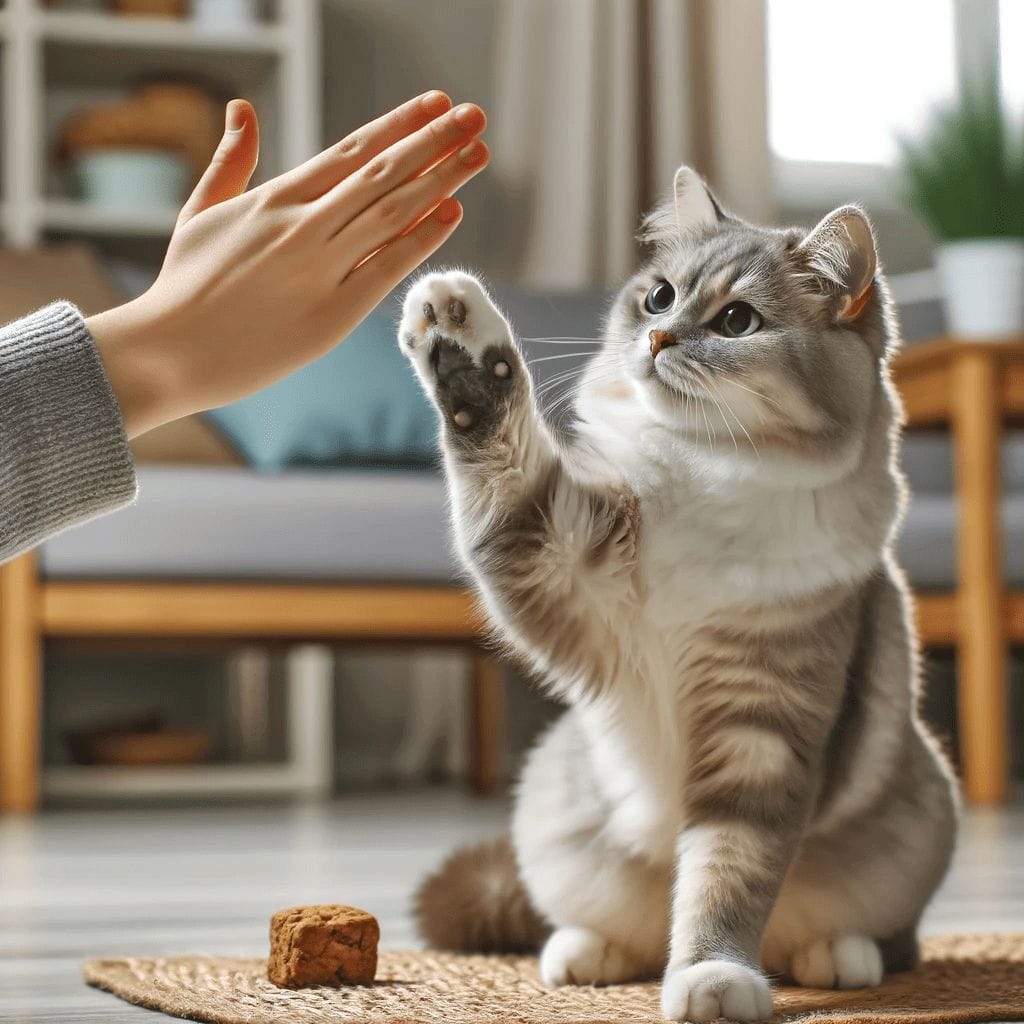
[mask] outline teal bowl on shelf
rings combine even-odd
[[[178,209],[185,197],[189,179],[189,167],[184,157],[168,151],[133,148],[94,150],[77,154],[71,160],[72,177],[77,195],[88,206],[116,212],[133,213]]]

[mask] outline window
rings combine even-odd
[[[957,85],[953,0],[861,0],[855,5],[808,0],[768,0],[769,140],[775,155],[783,160],[856,164],[891,164],[897,155],[897,139],[900,133],[912,133],[934,103],[953,97]]]
[[[1000,49],[1000,80],[1005,101],[1017,118],[1024,118],[1024,2],[1020,0],[1001,0],[1000,5],[999,41]]]
[[[898,191],[891,170],[897,159],[901,135],[912,138],[925,124],[934,105],[953,99],[961,82],[996,71],[1009,110],[1024,118],[1024,0],[860,0],[856,5],[810,0],[767,0],[769,142],[773,154],[778,195],[784,206],[793,209],[821,207],[855,194],[877,206],[899,207]]]

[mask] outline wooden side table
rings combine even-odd
[[[904,400],[907,428],[949,427],[952,431],[958,507],[958,586],[953,594],[922,592],[915,594],[920,637],[925,646],[955,646],[958,657],[958,714],[962,776],[969,801],[993,805],[1005,800],[1009,779],[1007,660],[1009,644],[1024,643],[1024,590],[1009,591],[1003,578],[1000,505],[1000,440],[1006,425],[1024,425],[1024,338],[995,342],[969,342],[943,338],[915,345],[899,355],[893,364],[893,379]]]

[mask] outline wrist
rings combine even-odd
[[[88,318],[86,322],[119,405],[126,432],[130,438],[142,434],[191,410],[179,408],[182,390],[177,383],[179,375],[173,363],[174,345],[161,340],[158,324],[147,314],[145,295],[131,302]]]

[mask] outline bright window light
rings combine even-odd
[[[1007,105],[1018,118],[1024,117],[1024,2],[1020,0],[1000,0],[1000,60],[1002,92]]]
[[[861,0],[853,5],[815,0],[768,0],[769,128],[771,147],[777,156],[791,161],[891,164],[898,154],[897,138],[902,134],[913,136],[935,104],[955,95],[956,67],[953,6],[951,0]],[[1019,24],[1024,0],[1001,0]],[[1024,60],[1018,56],[1015,72],[1019,76]]]

